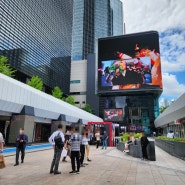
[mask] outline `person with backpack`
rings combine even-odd
[[[143,131],[141,139],[141,144],[142,152],[143,160],[148,160],[147,150],[147,146],[149,142],[149,139],[148,141],[147,137]]]
[[[65,140],[64,135],[62,131],[62,124],[59,124],[58,126],[58,130],[56,131],[50,136],[49,141],[52,145],[54,149],[54,154],[53,159],[51,164],[50,173],[50,174],[54,173],[54,175],[61,174],[60,170],[59,172],[58,169],[60,160],[63,147],[65,147],[64,144]]]

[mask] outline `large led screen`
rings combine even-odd
[[[121,109],[104,109],[104,121],[118,122],[123,121],[123,110]]]
[[[161,67],[159,45],[159,38],[158,33],[154,31],[146,32],[113,37],[103,38],[98,39],[98,92],[106,92],[134,90],[141,91],[148,89],[151,90],[162,89],[162,82]]]

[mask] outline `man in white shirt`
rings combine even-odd
[[[59,124],[58,126],[58,130],[56,131],[50,136],[49,141],[52,145],[54,149],[54,154],[50,170],[50,174],[53,173],[55,174],[53,175],[60,174],[62,173],[59,171],[58,170],[60,160],[63,147],[60,147],[55,144],[54,138],[59,135],[62,139],[63,143],[65,142],[64,133],[63,135],[62,128],[62,124]]]

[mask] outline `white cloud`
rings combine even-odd
[[[176,76],[168,73],[163,73],[162,77],[163,79],[163,94],[166,94],[164,95],[169,96],[178,97],[184,93],[185,93],[185,85],[183,84],[181,84],[177,81]]]
[[[160,39],[160,44],[162,67],[162,71],[165,72],[184,71],[185,69],[185,64],[184,60],[185,56],[185,33],[181,30],[175,30],[173,29],[162,34],[161,38]]]
[[[179,83],[176,76],[170,73],[176,72],[180,72],[185,71],[185,25],[184,23],[185,13],[184,9],[185,5],[185,0],[146,0],[122,0],[123,4],[124,14],[124,20],[126,27],[126,34],[154,30],[158,31],[160,36],[160,45],[161,63],[163,75],[163,95],[168,96],[174,97],[178,97],[185,92],[185,83]]]
[[[166,29],[170,29],[176,27],[185,27],[183,19],[185,17],[185,13],[184,9],[185,5],[185,1],[181,0],[180,1],[174,0],[142,0],[121,0],[123,1],[124,13],[124,18],[126,25],[126,33],[131,33],[145,31],[152,30],[156,30],[160,32],[162,32],[166,30]]]

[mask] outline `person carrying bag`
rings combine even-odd
[[[59,163],[61,156],[61,152],[62,154],[63,147],[65,147],[64,142],[65,140],[64,135],[62,131],[62,124],[59,124],[58,126],[58,130],[56,131],[50,136],[49,141],[52,145],[54,149],[54,154],[50,169],[50,174],[54,173],[54,175],[61,174],[61,173],[62,172],[58,171]]]

